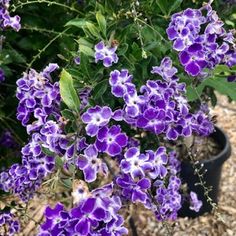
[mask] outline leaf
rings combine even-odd
[[[96,26],[92,23],[88,22],[86,22],[86,26],[89,31],[94,37],[99,38],[101,37],[99,31]]]
[[[232,100],[236,101],[236,83],[232,82],[231,83],[226,80],[226,78],[216,77],[212,78],[210,78],[206,80],[203,82],[204,84],[213,88],[219,92],[230,97]]]
[[[102,80],[104,81],[99,82],[95,87],[93,91],[93,96],[95,100],[101,97],[102,97],[102,95],[106,92],[107,88],[108,81],[106,80]]]
[[[171,1],[170,2],[170,7],[168,13],[168,17],[171,13],[171,12],[175,11],[181,4],[183,1],[184,0],[173,0]]]
[[[199,99],[199,95],[200,97],[202,93],[205,86],[205,84],[203,83],[201,84],[197,87],[195,87],[195,88],[190,85],[186,87],[188,88],[186,88],[187,91],[186,95],[189,102],[195,101],[195,100]]]
[[[94,57],[94,50],[91,48],[87,46],[83,45],[79,45],[80,52],[81,52],[88,56]]]
[[[100,29],[104,36],[106,37],[106,21],[105,17],[100,13],[102,12],[97,12],[96,14],[96,18]]]
[[[225,72],[230,72],[230,68],[228,66],[224,65],[217,65],[214,70],[215,75],[216,74],[219,74]]]
[[[85,19],[77,18],[78,19],[73,19],[68,22],[67,22],[65,26],[74,26],[80,28],[84,28],[82,27],[86,26],[87,21]]]
[[[61,74],[60,77],[60,92],[63,102],[71,109],[77,111],[79,110],[80,102],[79,98],[74,87],[73,82],[72,76],[64,69],[63,69]]]
[[[166,11],[167,7],[166,2],[168,1],[164,0],[157,0],[156,2],[160,9],[163,14],[166,15],[167,13],[167,9]],[[168,7],[169,9],[169,6]]]
[[[76,119],[75,118],[74,114],[72,113],[74,112],[69,111],[71,110],[66,109],[62,111],[61,112],[62,116],[67,119],[72,120]]]

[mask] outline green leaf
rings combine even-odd
[[[236,83],[231,83],[226,80],[226,78],[216,77],[212,78],[210,78],[206,80],[203,82],[204,84],[213,88],[222,94],[229,96],[232,100],[236,101]]]
[[[105,17],[100,13],[102,12],[97,12],[96,14],[96,18],[99,25],[99,27],[104,36],[105,38],[106,36],[106,21]]]
[[[159,7],[161,11],[164,15],[167,15],[167,10],[166,9],[170,7],[168,6],[167,8],[167,1],[165,0],[156,0],[156,2]]]
[[[104,93],[106,92],[107,88],[108,81],[106,80],[102,80],[104,81],[99,82],[95,87],[93,91],[93,96],[95,100],[101,98]]]
[[[170,2],[170,7],[168,13],[168,17],[171,13],[171,12],[175,11],[181,4],[183,1],[184,0],[173,0],[171,1]]]
[[[91,48],[85,45],[80,44],[79,46],[80,52],[81,52],[88,56],[94,57],[94,50]]]
[[[99,31],[95,25],[89,22],[86,22],[86,26],[89,31],[93,36],[97,38],[101,38]]]
[[[228,66],[224,65],[217,65],[214,70],[215,75],[216,74],[219,74],[225,72],[230,72],[230,68]]]
[[[71,109],[77,111],[79,110],[80,102],[79,98],[74,87],[73,82],[72,76],[65,70],[63,68],[60,78],[60,92],[63,102]]]
[[[62,116],[67,119],[72,120],[76,119],[75,118],[75,117],[72,111],[67,109],[66,109],[62,111],[61,112]]]
[[[82,27],[86,26],[87,21],[85,19],[77,18],[78,19],[69,20],[71,21],[67,22],[65,26],[74,26],[80,28],[84,28]]]
[[[49,156],[54,156],[55,154],[55,153],[49,150],[49,149],[42,146],[41,146],[43,153]]]
[[[205,88],[205,84],[203,83],[201,84],[197,87],[193,87],[190,85],[186,87],[187,92],[186,95],[189,102],[195,101],[196,100],[200,98],[198,97],[200,97],[202,93],[204,88]]]

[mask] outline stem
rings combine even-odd
[[[26,25],[20,28],[22,29],[20,30],[24,30],[35,31],[43,33],[54,34],[59,35],[59,34],[70,37],[74,37],[74,35],[73,34],[69,34],[61,32],[56,31],[43,28],[33,27]]]
[[[77,13],[81,13],[81,12],[74,8],[64,4],[52,1],[46,0],[32,0],[34,1],[30,1],[22,2],[21,4],[21,2],[15,5],[12,5],[12,10],[10,11],[14,12],[19,8],[21,8],[27,5],[38,3],[39,4],[43,3],[48,5],[49,6],[55,5],[61,7],[68,9]]]
[[[29,70],[32,66],[35,61],[39,58],[40,58],[41,54],[44,52],[45,52],[46,49],[55,41],[59,38],[68,30],[70,29],[68,28],[66,29],[53,38],[53,39],[40,50],[39,49],[38,55],[37,53],[34,57],[33,55],[33,59],[27,66],[27,70]]]
[[[134,220],[132,216],[130,216],[129,220],[129,224],[132,231],[132,236],[138,236],[138,235],[135,223],[134,224]]]

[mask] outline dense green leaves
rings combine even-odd
[[[79,110],[80,103],[79,98],[74,87],[73,82],[72,76],[65,70],[63,68],[63,70],[60,77],[60,92],[63,102],[71,109],[77,111]]]

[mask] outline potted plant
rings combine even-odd
[[[40,14],[44,8],[49,13],[51,7],[56,7],[51,16],[56,25],[54,30],[39,27],[43,22],[35,22],[35,26],[29,27],[26,23],[22,29],[56,35],[27,63],[27,69],[16,82],[17,118],[29,135],[21,149],[21,161],[10,166],[0,173],[0,189],[15,196],[28,203],[43,186],[55,194],[62,189],[63,193],[67,192],[70,196],[69,200],[62,195],[60,200],[47,207],[44,213],[44,220],[37,230],[37,235],[128,235],[127,222],[135,235],[137,235],[130,205],[138,203],[154,213],[158,221],[174,220],[183,213],[184,202],[188,202],[191,213],[195,211],[201,214],[209,209],[199,210],[208,203],[215,208],[216,197],[212,193],[217,192],[220,175],[221,166],[230,154],[230,147],[224,134],[215,126],[208,109],[209,98],[214,99],[214,88],[234,99],[231,88],[236,88],[235,82],[227,82],[226,78],[235,74],[235,53],[233,33],[222,28],[223,22],[219,19],[210,2],[197,9],[188,8],[173,14],[181,5],[181,1],[174,1],[170,9],[164,1],[134,1],[130,2],[116,1],[106,1],[102,4],[96,1],[82,2],[68,2],[40,0],[21,2],[9,7],[9,1],[3,1],[0,5],[5,18],[1,22],[1,28],[13,27],[17,32],[20,28],[19,16],[15,18],[16,25],[6,24],[9,14],[8,10],[20,11],[22,20],[30,22],[23,8],[34,14]],[[9,209],[14,208],[13,204],[2,201],[4,208],[0,216],[0,226],[9,234],[19,233],[19,222]],[[22,41],[15,42],[15,37],[21,37],[21,31],[15,36],[12,32],[6,35],[10,45],[16,43],[19,51],[27,57],[31,53]],[[198,145],[206,140],[214,147],[214,139],[219,143],[219,147],[210,152],[204,149],[205,143]],[[198,159],[200,151],[209,156],[209,160]],[[187,188],[183,185],[185,179],[188,183],[190,172],[192,184]],[[32,68],[37,60],[42,69],[38,70]],[[27,37],[26,41],[32,46],[35,38]],[[58,14],[64,14],[65,18],[56,21]],[[195,185],[198,181],[203,192],[199,192]],[[59,43],[54,52],[53,44],[57,39]],[[202,164],[207,167],[208,171],[204,176]],[[150,17],[144,18],[143,12],[149,12]],[[213,158],[212,153],[216,154],[222,148],[222,152]],[[217,178],[213,177],[212,172],[218,172]],[[212,192],[209,185],[215,185]],[[50,61],[44,68],[45,60]],[[158,27],[161,21],[164,28]],[[223,159],[218,159],[219,155],[223,155]],[[195,180],[194,170],[198,174]]]

